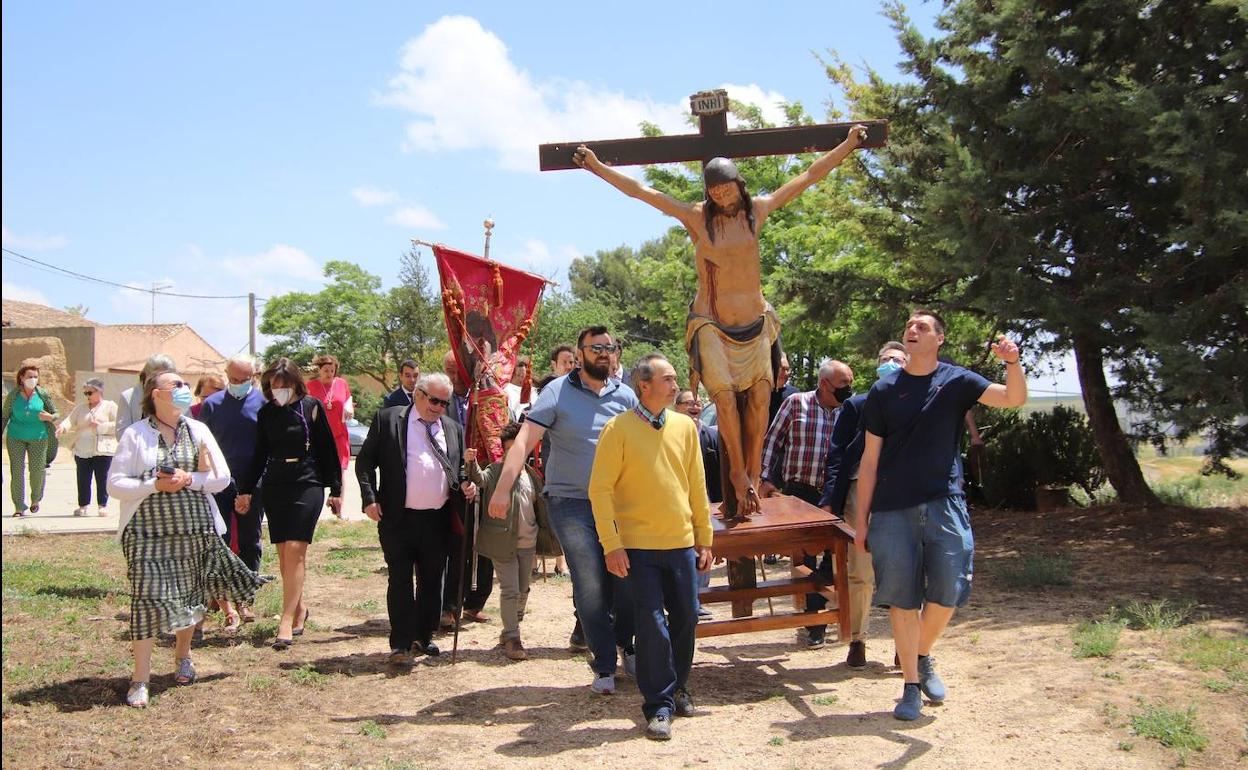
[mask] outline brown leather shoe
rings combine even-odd
[[[471,621],[471,622],[486,623],[490,621],[490,617],[480,610],[464,609],[462,615],[461,623]]]
[[[502,641],[503,651],[508,658],[513,661],[523,661],[528,659],[528,655],[524,648],[520,639],[516,638],[507,638]]]
[[[443,612],[440,617],[440,621],[439,626],[441,630],[454,630],[456,622],[453,614],[449,612]]]

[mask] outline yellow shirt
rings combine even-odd
[[[603,427],[596,450],[588,490],[599,537],[605,554],[620,548],[662,550],[712,545],[710,507],[706,492],[703,465],[696,425],[688,416],[668,410],[662,429],[656,429],[632,410],[614,417]]]

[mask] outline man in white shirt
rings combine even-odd
[[[390,407],[378,411],[356,461],[356,473],[360,486],[364,514],[378,523],[379,538],[388,569],[387,608],[391,626],[389,659],[397,665],[411,665],[413,654],[439,655],[439,649],[432,639],[441,611],[441,588],[446,560],[446,544],[454,518],[462,516],[464,503],[476,497],[476,486],[463,480],[463,431],[455,420],[445,414],[453,396],[452,384],[444,373],[424,374],[415,384],[413,403],[406,407]],[[414,577],[418,572],[420,591],[415,590]],[[380,487],[376,482],[376,471],[380,470]]]

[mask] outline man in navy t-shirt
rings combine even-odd
[[[977,402],[991,407],[1014,408],[1026,402],[1026,384],[1017,345],[1000,335],[991,351],[1006,365],[1006,384],[992,384],[974,372],[937,360],[946,327],[938,314],[929,310],[915,310],[907,322],[903,339],[910,361],[902,370],[882,378],[872,387],[863,406],[864,448],[859,468],[857,498],[854,514],[855,547],[861,554],[870,546],[876,581],[875,604],[889,609],[897,652],[905,680],[903,696],[893,713],[897,719],[912,720],[921,715],[922,693],[935,703],[943,700],[947,691],[934,669],[930,651],[954,612],[969,599],[974,542],[962,488],[962,469],[958,446],[966,411]]]

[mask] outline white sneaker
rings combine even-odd
[[[98,517],[106,517],[109,515],[106,507],[98,507]]]
[[[79,507],[74,510],[73,515],[76,517],[83,517],[87,515],[87,511],[86,507]]]
[[[604,695],[609,695],[615,693],[615,679],[614,675],[608,675],[598,676],[596,675],[594,680],[591,685],[591,689],[595,694]]]

